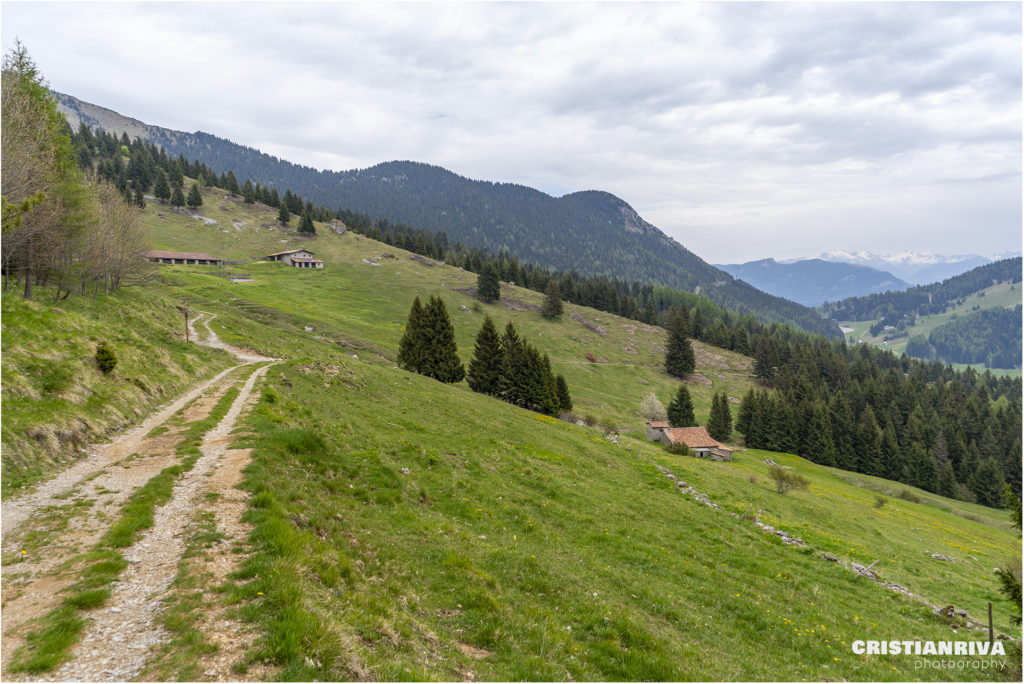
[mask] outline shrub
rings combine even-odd
[[[680,442],[668,444],[664,448],[665,451],[671,454],[678,455],[690,455],[690,448],[685,443]]]
[[[875,499],[874,508],[880,509],[884,507],[888,501],[885,496],[877,495],[876,494]]]
[[[100,341],[97,346],[95,355],[95,359],[98,367],[104,374],[108,374],[114,370],[118,362],[115,354],[111,348],[107,345],[106,341]]]
[[[908,489],[904,488],[900,490],[898,495],[900,499],[901,499],[915,503],[921,503],[921,498],[916,494]]]
[[[788,469],[777,466],[773,466],[769,468],[769,477],[776,487],[778,493],[785,495],[790,491],[796,489],[807,489],[809,485],[809,481],[802,476]]]
[[[598,424],[598,419],[592,414],[587,413],[583,419],[586,424],[587,425],[592,427]]]

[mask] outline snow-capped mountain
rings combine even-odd
[[[888,272],[914,285],[938,282],[989,263],[993,260],[977,254],[944,255],[928,252],[906,251],[894,254],[877,254],[866,251],[831,251],[822,253],[818,258],[828,261],[866,266]]]

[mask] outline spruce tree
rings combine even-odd
[[[951,465],[949,461],[944,461],[939,469],[937,493],[948,498],[958,498],[959,494],[959,488]]]
[[[189,208],[195,210],[204,203],[197,183],[193,183],[186,199],[186,203]]]
[[[168,201],[171,196],[171,191],[170,186],[163,172],[158,172],[154,188],[154,195],[158,201]]]
[[[298,233],[307,236],[316,234],[316,229],[312,219],[309,213],[303,213],[298,230]]]
[[[753,388],[750,388],[741,402],[738,413],[735,426],[737,431],[747,437],[751,426],[755,404],[755,397]]]
[[[485,316],[483,324],[477,336],[474,351],[474,355],[469,365],[467,381],[470,387],[474,391],[495,396],[500,396],[502,389],[502,376],[505,364],[505,357],[500,338],[493,321],[490,316]]]
[[[723,392],[719,394],[715,394],[712,401],[711,412],[707,426],[708,432],[712,438],[718,441],[725,441],[729,439],[732,429],[732,423],[731,412],[729,408],[727,398]]]
[[[701,340],[703,337],[705,326],[704,316],[699,308],[695,308],[692,317],[691,336],[692,334],[693,339]]]
[[[669,375],[680,378],[684,377],[692,373],[695,368],[695,359],[693,350],[690,342],[687,338],[688,324],[682,316],[676,315],[673,319],[670,327],[665,366]]]
[[[185,199],[181,187],[175,186],[171,195],[170,203],[173,208],[181,208],[185,203]]]
[[[279,212],[277,219],[279,223],[286,225],[290,222],[291,215],[287,206],[285,202],[281,201],[280,205]]]
[[[968,478],[967,486],[975,495],[979,504],[997,508],[1002,505],[1002,493],[1005,482],[997,463],[994,459],[989,458],[980,462],[974,473]]]
[[[403,335],[399,345],[398,362],[399,366],[407,370],[419,373],[422,371],[426,337],[425,326],[425,314],[418,295],[412,304]]]
[[[251,180],[247,180],[242,188],[242,194],[244,203],[251,204],[255,202],[255,191]]]
[[[442,298],[433,295],[424,313],[425,324],[424,329],[427,335],[425,342],[426,351],[423,373],[445,383],[458,383],[465,377],[465,369],[458,355],[454,329]]]
[[[552,277],[545,291],[545,300],[541,310],[542,315],[546,318],[551,319],[557,319],[563,314],[563,306],[557,281]]]
[[[936,492],[938,480],[938,469],[934,459],[921,444],[913,444],[908,461],[908,467],[910,478],[910,484],[930,492]]]
[[[672,427],[691,427],[697,424],[695,420],[692,401],[689,391],[685,385],[680,385],[676,395],[667,408],[668,421]]]
[[[491,303],[499,301],[500,297],[500,284],[498,271],[494,263],[489,261],[483,267],[478,275],[477,290],[477,295],[480,301],[487,303]]]
[[[569,391],[565,378],[560,374],[556,376],[556,385],[560,408],[562,412],[570,411],[573,406],[572,400]]]
[[[504,355],[504,371],[502,375],[501,396],[506,401],[518,405],[523,405],[524,397],[523,389],[526,385],[527,369],[523,343],[511,321],[506,326],[501,342]]]

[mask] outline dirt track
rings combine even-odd
[[[215,483],[228,488],[238,483],[249,452],[227,448],[239,418],[258,396],[256,385],[275,360],[224,344],[208,326],[214,315],[202,313],[188,323],[195,342],[231,351],[241,362],[187,392],[111,442],[88,449],[88,456],[28,493],[2,503],[3,565],[3,679],[47,681],[121,681],[137,675],[167,636],[158,623],[164,593],[177,572],[188,531],[202,497]],[[201,455],[191,470],[178,477],[171,500],[154,512],[154,524],[138,542],[122,554],[131,563],[112,587],[112,594],[102,607],[84,613],[89,621],[70,659],[51,672],[37,677],[7,673],[8,663],[40,617],[59,605],[64,596],[59,591],[78,580],[76,557],[92,549],[118,515],[123,501],[162,469],[181,460],[173,451],[186,425],[206,418],[234,380],[225,380],[234,370],[244,374],[244,384],[223,419],[202,438]],[[211,509],[227,545],[244,536],[244,527],[238,520],[245,508],[244,493],[219,491],[217,500],[203,507]],[[211,678],[235,679],[224,663],[208,672]],[[149,436],[158,427],[165,428],[159,436]],[[247,374],[243,366],[259,365]],[[225,555],[228,565],[238,560]],[[222,567],[222,577],[232,568]],[[197,334],[196,324],[206,329]]]

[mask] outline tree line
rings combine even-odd
[[[764,335],[753,340],[754,372],[774,389],[748,392],[741,404],[736,426],[750,447],[796,453],[814,462],[895,480],[947,496],[999,507],[1002,484],[1005,480],[1019,494],[1021,485],[1021,379],[997,378],[990,373],[980,374],[969,368],[960,373],[938,363],[928,363],[861,346],[853,350],[810,340],[787,343]]]
[[[1022,325],[1021,321],[1022,307],[1018,306],[1010,308],[984,309],[960,316],[934,329],[926,339],[923,335],[912,337],[907,344],[907,354],[918,358],[933,359],[954,363],[983,364],[988,368],[1016,368],[1022,365]]]

